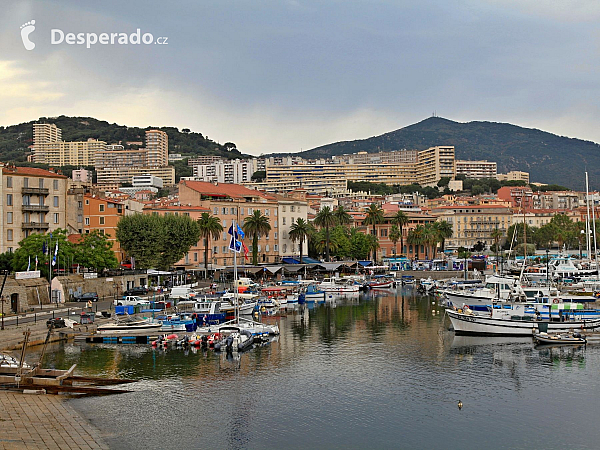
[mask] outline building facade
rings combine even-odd
[[[116,237],[116,233],[118,222],[125,214],[125,208],[122,203],[111,199],[85,193],[83,201],[83,215],[84,223],[83,230],[86,235],[96,230],[101,234],[105,235],[112,244],[112,249],[119,263],[124,260],[125,256],[121,250],[120,245]]]
[[[16,250],[20,241],[33,233],[45,234],[59,228],[66,228],[67,177],[62,174],[36,168],[5,166],[1,168],[2,178],[0,186],[0,253]]]
[[[488,178],[497,178],[497,163],[484,160],[476,161],[460,160],[456,160],[456,175],[463,175],[469,178],[477,179]]]

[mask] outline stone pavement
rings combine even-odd
[[[109,449],[108,445],[103,440],[99,431],[80,415],[63,399],[55,395],[44,395],[24,394],[7,391],[0,391],[0,450],[33,449],[54,449],[58,450],[81,449],[89,450],[96,449]]]

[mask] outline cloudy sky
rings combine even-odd
[[[336,141],[368,137],[415,123],[433,114],[457,121],[485,120],[506,122],[600,142],[599,112],[600,84],[600,3],[596,0],[549,1],[543,0],[253,0],[91,1],[71,0],[53,1],[3,0],[0,18],[0,125],[8,125],[59,114],[89,116],[131,126],[175,126],[200,132],[219,142],[233,141],[245,153],[295,152]],[[51,29],[60,29],[65,33],[132,33],[138,29],[155,37],[168,37],[167,45],[86,45],[51,44]],[[29,38],[37,46],[28,52],[22,44],[20,27],[33,19],[37,22]]]

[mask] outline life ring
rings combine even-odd
[[[553,298],[553,304],[558,304],[559,303],[559,299],[555,298],[554,300]]]

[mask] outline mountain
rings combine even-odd
[[[360,140],[332,143],[296,154],[305,158],[321,158],[364,151],[369,152],[390,151],[404,149],[424,149],[438,145],[455,145],[456,159],[497,161],[498,171],[502,173],[512,170],[520,170],[530,172],[530,181],[562,185],[575,189],[584,189],[585,169],[589,172],[590,184],[600,189],[600,147],[597,143],[555,135],[541,130],[526,128],[506,123],[483,122],[479,121],[461,123],[438,117],[431,117],[420,122],[382,135]]]
[[[169,140],[169,153],[180,153],[188,156],[197,155],[218,155],[228,158],[242,157],[243,156],[235,147],[234,143],[218,144],[202,134],[185,129],[181,131],[174,127],[129,127],[87,117],[76,117],[61,116],[49,118],[43,117],[37,120],[5,127],[0,127],[0,161],[9,162],[19,162],[26,161],[26,154],[31,151],[28,147],[33,144],[33,122],[55,123],[62,131],[62,139],[66,141],[80,141],[95,138],[111,144],[122,142],[127,147],[138,147],[136,144],[126,145],[126,142],[143,142],[145,138],[145,130],[158,129],[167,132]]]

